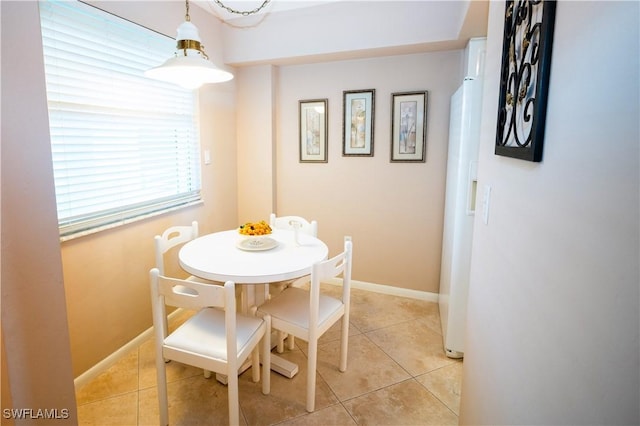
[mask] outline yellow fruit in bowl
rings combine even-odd
[[[259,222],[248,222],[244,224],[239,227],[238,231],[241,235],[252,236],[258,236],[271,234],[272,230],[269,224],[263,220]]]

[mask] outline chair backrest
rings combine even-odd
[[[158,268],[160,275],[165,274],[164,265],[164,255],[167,251],[176,246],[196,238],[198,237],[198,222],[194,220],[190,226],[173,226],[165,230],[162,235],[158,235],[154,236],[155,248],[156,268]]]
[[[342,303],[348,307],[350,303],[350,287],[352,267],[352,256],[353,246],[352,242],[349,238],[345,238],[344,247],[344,251],[337,255],[327,260],[319,262],[313,265],[311,274],[310,297],[310,326],[318,323],[318,314],[320,290],[320,286],[322,281],[334,278],[342,275]]]
[[[299,231],[312,236],[317,237],[318,235],[318,226],[317,221],[313,220],[311,221],[299,216],[282,216],[278,217],[273,213],[270,214],[270,226],[275,229],[294,229],[294,226],[298,226]]]
[[[222,286],[214,285],[180,279],[161,275],[159,268],[152,268],[150,273],[153,321],[156,331],[156,338],[166,337],[168,332],[166,322],[166,306],[170,306],[196,310],[211,307],[225,309],[225,325],[228,341],[235,342],[236,316],[235,283],[229,280]],[[234,344],[228,354],[232,355],[236,353]]]

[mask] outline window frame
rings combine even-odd
[[[190,133],[186,136],[178,129],[169,137],[175,146],[170,149],[176,152],[176,163],[171,163],[177,168],[181,167],[188,171],[187,182],[181,185],[177,183],[184,171],[176,172],[176,182],[170,183],[178,188],[189,187],[189,190],[176,189],[177,193],[160,195],[142,202],[127,203],[119,207],[102,209],[98,211],[69,216],[61,214],[61,199],[59,179],[54,176],[59,221],[60,237],[63,241],[117,227],[158,215],[196,205],[202,204],[202,166],[201,162],[199,101],[198,90],[189,91],[170,84],[149,79],[143,76],[144,70],[163,62],[175,47],[175,42],[172,38],[109,12],[79,1],[65,2],[47,0],[39,2],[42,14],[42,8],[51,5],[73,8],[80,14],[91,14],[104,21],[110,21],[111,25],[126,27],[145,34],[147,39],[163,40],[157,44],[167,46],[157,50],[156,55],[164,55],[161,59],[156,58],[153,62],[145,65],[135,64],[139,69],[140,76],[144,81],[162,92],[173,93],[178,90],[189,94],[191,113],[188,117]],[[45,65],[45,72],[47,80],[47,96],[50,120],[49,121],[52,146],[52,160],[56,166],[54,143],[55,134],[53,128],[49,82],[50,77]],[[135,40],[130,40],[125,46],[136,46],[134,50],[136,55],[145,50]],[[43,26],[43,53],[46,62],[47,48],[45,41],[45,30]],[[138,140],[122,146],[136,146],[142,142]],[[185,157],[186,165],[178,166],[179,158]],[[110,37],[102,35],[105,43],[111,43]],[[154,169],[151,165],[147,164],[147,169]],[[142,183],[138,181],[138,187],[144,187]],[[183,138],[188,142],[182,146]],[[152,186],[160,184],[153,181]],[[136,115],[138,110],[131,110]],[[121,188],[129,188],[125,184]],[[144,134],[141,139],[149,136]],[[91,24],[85,26],[91,29]],[[41,17],[41,25],[44,25]]]

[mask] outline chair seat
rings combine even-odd
[[[305,329],[309,329],[309,303],[310,293],[306,290],[294,287],[289,287],[280,294],[259,307],[259,311],[271,315],[273,321],[280,320]],[[326,295],[320,294],[318,317],[318,324],[319,328],[323,328],[323,324],[344,308],[341,301]]]
[[[212,308],[204,308],[189,319],[163,341],[166,348],[202,354],[210,359],[227,361],[225,319],[225,314],[223,310]],[[255,336],[262,323],[261,319],[237,314],[236,335],[238,353],[242,353]]]

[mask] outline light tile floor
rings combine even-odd
[[[247,371],[240,376],[240,391],[241,423],[249,425],[458,425],[462,362],[447,358],[443,350],[438,305],[434,303],[353,289],[352,294],[348,365],[345,373],[338,372],[339,340],[339,323],[322,337],[319,347],[316,399],[316,412],[305,412],[306,366],[306,343],[297,339],[295,349],[281,354],[287,359],[298,364],[301,371],[291,380],[276,373],[271,373],[271,394],[262,395],[260,384],[251,382],[251,372]],[[150,338],[91,382],[77,390],[79,425],[157,425],[159,420],[153,342]],[[213,379],[205,379],[201,370],[172,362],[167,365],[170,424],[175,425],[226,425],[228,417],[226,387]],[[175,327],[191,313],[186,312],[171,319],[171,327]],[[334,292],[336,287],[323,285],[323,291]]]

